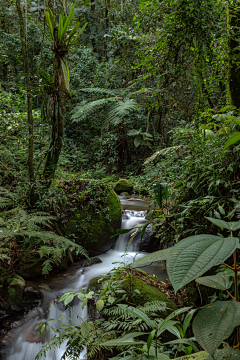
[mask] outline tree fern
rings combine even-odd
[[[114,102],[118,100],[116,97],[110,97],[112,98],[108,98],[96,100],[87,104],[83,106],[78,106],[74,109],[74,113],[72,116],[73,123],[74,122],[79,122],[86,119],[87,117],[96,111],[103,107],[108,105],[112,102]]]
[[[42,227],[49,227],[52,223],[53,217],[44,212],[27,213],[25,210],[17,208],[16,213],[12,210],[4,213],[8,213],[10,212],[13,216],[1,217],[0,220],[0,260],[7,260],[6,255],[2,253],[7,251],[7,245],[14,237],[18,237],[18,242],[22,242],[25,247],[35,245],[39,246],[39,256],[46,259],[43,264],[43,274],[48,274],[52,269],[54,264],[59,263],[68,250],[75,251],[76,255],[80,254],[88,258],[87,252],[83,247],[64,237],[57,235],[51,231],[43,231]]]
[[[119,100],[114,104],[113,104],[109,110],[108,114],[108,118],[106,122],[102,125],[104,126],[107,124],[116,125],[120,124],[125,116],[129,116],[132,112],[138,110],[138,106],[135,100],[127,98],[128,99],[121,100],[117,99]]]

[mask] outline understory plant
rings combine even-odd
[[[229,230],[230,236],[226,238],[219,232],[218,236],[206,234],[191,236],[182,240],[173,247],[158,251],[148,255],[134,262],[133,265],[155,261],[166,260],[168,276],[176,293],[181,288],[194,280],[199,283],[212,288],[226,291],[232,300],[224,301],[216,301],[202,308],[195,317],[193,323],[193,333],[200,346],[209,354],[208,360],[227,359],[238,359],[240,356],[240,309],[238,283],[238,273],[240,269],[237,262],[237,252],[239,248],[239,238],[232,235],[240,229],[240,222],[228,222],[218,219],[207,217],[207,219],[222,230]],[[221,345],[223,341],[231,336],[234,330],[236,331],[236,344],[232,347],[218,349]],[[226,267],[226,271],[209,276],[201,276],[213,267],[222,264]],[[233,266],[230,266],[226,261],[232,254],[233,258]],[[229,293],[233,281],[234,285],[234,294]]]

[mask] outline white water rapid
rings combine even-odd
[[[44,297],[40,308],[35,309],[30,312],[29,320],[23,325],[19,327],[15,330],[7,352],[3,358],[5,360],[34,360],[41,348],[43,343],[49,340],[40,335],[38,330],[34,330],[39,321],[44,321],[50,326],[59,327],[60,323],[53,324],[52,320],[49,324],[46,319],[59,319],[63,312],[71,321],[79,323],[80,319],[70,310],[64,309],[61,304],[54,304],[53,299],[53,295],[46,293]],[[130,236],[129,234],[125,234],[119,236],[114,249],[98,257],[103,261],[85,269],[76,266],[73,275],[73,271],[65,276],[61,275],[58,282],[55,277],[55,283],[52,287],[50,282],[46,281],[51,289],[56,293],[61,294],[73,290],[80,289],[87,285],[91,279],[102,274],[106,274],[114,267],[120,266],[123,262],[125,263],[132,262],[137,253],[130,248],[127,256],[123,256],[125,248]],[[145,221],[145,211],[135,211],[125,210],[123,215],[122,228],[127,229],[132,228],[136,225]],[[50,350],[44,359],[49,360],[60,360],[65,350],[65,342],[60,348]],[[87,320],[87,305],[82,311],[81,302],[72,306],[83,320]],[[79,359],[86,359],[86,353],[84,350]],[[165,271],[162,280],[166,279]],[[50,302],[50,310],[46,311],[49,305]],[[51,329],[50,335],[54,332]],[[138,257],[145,254],[139,254]]]

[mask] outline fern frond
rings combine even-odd
[[[130,115],[131,112],[138,110],[138,105],[135,100],[131,99],[127,98],[129,99],[122,100],[118,100],[116,104],[112,105],[110,111],[109,109],[108,118],[106,122],[104,122],[103,126],[104,126],[108,125],[106,124],[117,125],[122,122],[124,117]]]
[[[165,312],[166,310],[166,303],[161,301],[152,301],[154,302],[149,302],[145,303],[143,307],[141,307],[141,310],[146,313],[152,315],[154,315],[151,313],[161,312]]]
[[[155,153],[145,160],[144,165],[149,164],[147,163],[151,162],[157,157],[161,155],[165,155],[169,153],[170,152],[175,152],[180,149],[187,148],[187,146],[181,145],[177,146],[174,146],[166,148],[160,150],[155,152]]]
[[[101,99],[94,101],[83,106],[78,106],[74,109],[75,113],[72,116],[73,123],[74,122],[79,122],[87,118],[87,116],[88,116],[96,111],[101,108],[108,105],[112,102],[118,101],[118,98],[114,97],[110,97],[112,98]]]

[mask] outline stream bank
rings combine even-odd
[[[27,314],[23,314],[23,317],[10,324],[11,330],[2,338],[2,343],[4,348],[3,355],[3,360],[33,360],[41,348],[42,344],[46,342],[48,338],[43,338],[38,331],[33,331],[39,320],[39,319],[47,321],[48,318],[58,319],[64,311],[62,307],[51,302],[56,296],[49,292],[43,291],[41,288],[42,298],[41,304],[33,309]],[[50,275],[47,279],[41,278],[29,281],[29,285],[39,288],[40,283],[45,283],[57,294],[62,294],[73,289],[81,288],[87,285],[91,279],[104,273],[108,273],[113,266],[112,263],[125,263],[132,262],[132,259],[137,256],[143,256],[143,254],[137,255],[137,251],[130,248],[127,256],[122,257],[127,243],[129,239],[129,234],[124,234],[119,236],[115,248],[98,257],[101,262],[89,267],[83,267],[82,261],[72,265],[63,273],[57,274],[53,276]],[[124,206],[131,208],[123,212],[122,228],[126,229],[131,228],[137,224],[145,222],[145,211],[138,210],[149,206],[144,201],[135,199],[124,199]],[[151,266],[143,268],[152,275],[156,276],[159,280],[166,282],[167,276],[166,269],[156,264],[152,264]],[[52,350],[48,353],[47,359],[52,360],[59,360],[64,351],[65,345],[63,344],[56,352]],[[87,309],[81,310],[80,304],[73,305],[80,311],[82,319],[87,319]],[[65,311],[72,319],[74,316],[70,310]],[[53,326],[60,326],[58,324]]]

